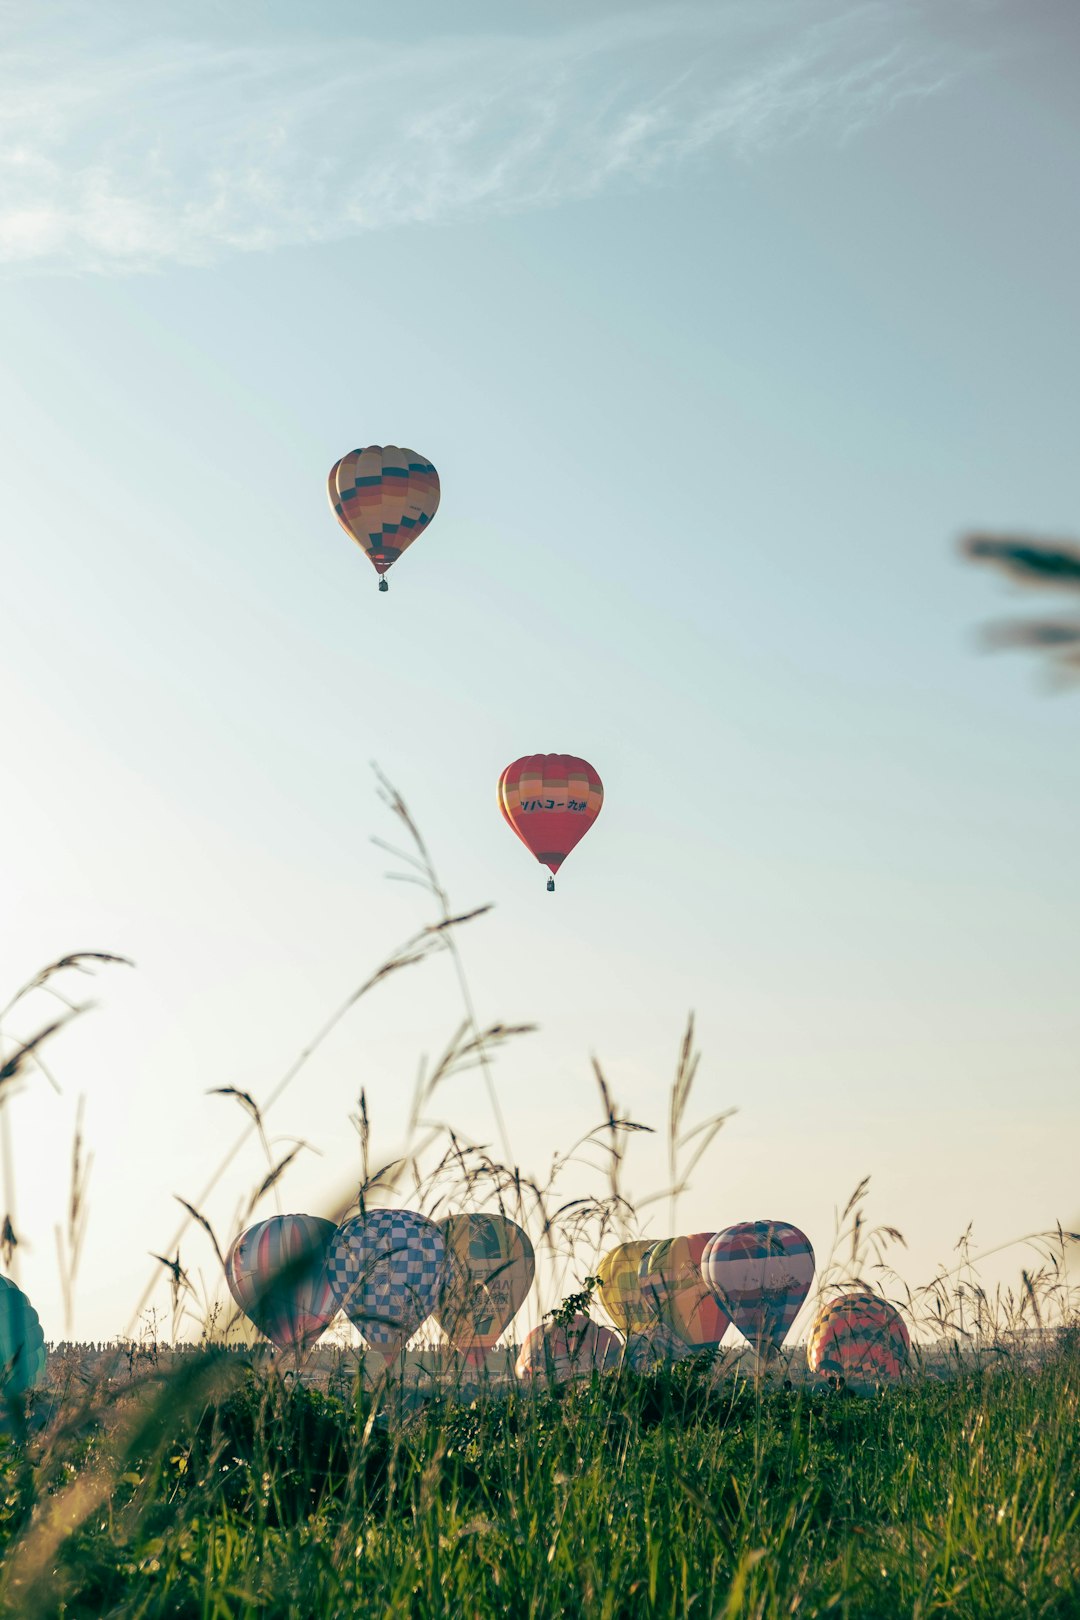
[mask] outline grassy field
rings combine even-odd
[[[402,1413],[392,1387],[340,1401],[212,1350],[186,1356],[161,1377],[119,1388],[110,1402],[56,1412],[44,1431],[2,1453],[3,1612],[20,1616],[310,1617],[315,1616],[694,1616],[981,1617],[1080,1615],[1080,1340],[1063,1332],[1035,1368],[1009,1359],[944,1380],[924,1374],[873,1399],[731,1378],[702,1358],[643,1378],[620,1373],[555,1392],[496,1394],[468,1405],[435,1399]]]

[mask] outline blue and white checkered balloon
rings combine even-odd
[[[391,1362],[434,1309],[444,1278],[446,1258],[443,1236],[434,1224],[415,1211],[378,1209],[355,1217],[340,1226],[330,1246],[328,1269],[330,1284],[344,1311],[368,1345]]]

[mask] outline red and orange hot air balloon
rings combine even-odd
[[[499,780],[498,793],[499,807],[506,821],[540,863],[547,866],[553,875],[548,881],[547,890],[554,890],[554,874],[595,821],[603,804],[603,785],[597,772],[587,761],[565,754],[523,756],[505,768]]]
[[[380,576],[379,591],[389,589],[384,574],[434,518],[440,499],[440,481],[434,466],[413,450],[390,445],[373,445],[350,451],[332,467],[327,485],[330,503],[342,528],[364,551]]]
[[[857,1393],[869,1393],[880,1384],[899,1379],[908,1367],[910,1358],[910,1337],[907,1327],[898,1311],[884,1298],[866,1291],[845,1293],[827,1302],[819,1312],[810,1330],[806,1349],[808,1364],[812,1371],[837,1381]]]

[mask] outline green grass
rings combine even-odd
[[[1080,1345],[1066,1334],[1036,1370],[1012,1363],[939,1382],[923,1376],[873,1399],[764,1386],[718,1377],[700,1360],[649,1377],[609,1376],[556,1394],[493,1396],[471,1407],[436,1401],[402,1417],[364,1392],[344,1403],[207,1351],[107,1412],[5,1452],[0,1514],[7,1551],[1,1599],[11,1615],[191,1617],[432,1616],[701,1616],[986,1617],[1080,1615]]]

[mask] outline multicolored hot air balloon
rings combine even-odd
[[[616,1371],[620,1363],[623,1346],[619,1335],[579,1313],[566,1326],[552,1322],[543,1323],[530,1332],[521,1346],[515,1368],[516,1376],[523,1381],[547,1381],[557,1383],[590,1376],[592,1372]]]
[[[297,1353],[310,1347],[327,1328],[339,1309],[327,1275],[327,1254],[336,1230],[334,1223],[316,1216],[278,1215],[251,1226],[234,1241],[225,1262],[225,1277],[236,1304],[255,1326],[280,1349]]]
[[[653,1245],[653,1239],[627,1241],[617,1245],[603,1256],[597,1268],[599,1281],[598,1294],[604,1310],[618,1329],[627,1336],[648,1332],[659,1326],[660,1316],[655,1299],[643,1293],[640,1275],[641,1258]]]
[[[377,1209],[356,1216],[338,1228],[330,1248],[328,1269],[331,1286],[345,1313],[367,1343],[390,1364],[434,1309],[445,1276],[446,1255],[444,1238],[436,1225],[414,1211]]]
[[[373,445],[347,452],[331,469],[328,482],[329,501],[342,528],[366,553],[380,577],[379,591],[387,591],[388,583],[382,576],[426,527],[435,515],[440,501],[440,481],[434,466],[414,451],[391,445]]]
[[[26,1295],[8,1278],[0,1276],[0,1400],[25,1394],[38,1383],[45,1370],[46,1356],[44,1337],[38,1315]]]
[[[522,756],[504,769],[498,784],[498,802],[504,818],[537,860],[552,871],[546,888],[554,890],[554,874],[595,821],[603,802],[603,787],[597,771],[584,760],[566,754],[536,755]]]
[[[880,1296],[867,1292],[851,1292],[828,1301],[819,1312],[810,1331],[807,1346],[807,1360],[811,1371],[828,1377],[841,1378],[848,1387],[858,1392],[868,1392],[881,1383],[898,1379],[907,1367],[910,1355],[910,1338],[906,1325],[896,1309]]]
[[[719,1345],[731,1320],[703,1279],[701,1269],[702,1255],[716,1234],[700,1233],[665,1240],[653,1245],[643,1254],[639,1268],[639,1282],[643,1295],[652,1300],[659,1317],[686,1345],[696,1349]]]
[[[454,1347],[477,1361],[493,1346],[519,1310],[532,1286],[535,1269],[534,1249],[523,1228],[502,1215],[476,1213],[452,1216],[441,1225],[449,1262],[434,1316]]]
[[[763,1358],[780,1347],[809,1292],[814,1273],[814,1254],[808,1238],[797,1228],[783,1222],[760,1221],[736,1225],[717,1234],[705,1248],[700,1265],[703,1279],[731,1320]]]

